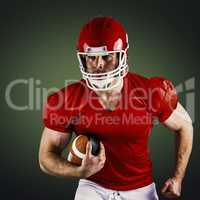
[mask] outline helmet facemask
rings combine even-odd
[[[127,59],[127,51],[128,47],[124,50],[107,51],[105,46],[103,47],[98,47],[94,48],[90,47],[88,52],[77,52],[77,56],[79,61],[80,70],[82,74],[83,79],[86,80],[86,83],[89,88],[96,91],[105,91],[110,90],[116,87],[122,82],[123,82],[123,77],[127,74],[128,70]],[[116,66],[114,70],[108,72],[98,73],[91,73],[87,72],[86,62],[84,58],[84,56],[99,56],[108,55],[112,53],[117,53],[118,55],[118,66]]]

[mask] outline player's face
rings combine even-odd
[[[115,69],[118,64],[118,57],[117,53],[110,53],[110,54],[102,56],[87,56],[85,57],[87,72],[90,73],[102,73],[111,71]]]

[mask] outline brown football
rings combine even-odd
[[[73,141],[70,149],[69,152],[67,159],[70,162],[76,165],[80,166],[83,158],[85,156],[86,150],[86,146],[88,141],[90,141],[92,145],[92,153],[93,155],[97,155],[99,153],[100,147],[100,143],[98,139],[96,137],[92,136],[78,135]]]

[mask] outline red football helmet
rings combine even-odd
[[[123,26],[117,21],[111,17],[95,17],[83,26],[80,32],[79,38],[77,44],[77,54],[80,65],[80,69],[83,77],[86,81],[88,87],[94,90],[108,90],[116,87],[127,73],[128,69],[127,60],[127,51],[129,46],[128,41],[128,37],[125,31]],[[115,52],[119,53],[119,63],[117,67],[113,70],[108,72],[100,73],[88,73],[86,70],[85,63],[83,59],[84,55],[93,56],[103,55],[107,55],[111,53],[115,53]],[[112,83],[114,79],[115,84],[113,86]]]

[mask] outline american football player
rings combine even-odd
[[[163,77],[154,77],[148,78],[129,71],[127,62],[129,45],[128,36],[122,24],[111,17],[95,17],[88,22],[81,28],[77,44],[77,55],[81,72],[83,79],[71,84],[48,96],[44,111],[43,119],[45,128],[42,135],[39,153],[39,161],[41,169],[50,175],[66,177],[78,177],[80,180],[75,196],[75,200],[110,200],[114,199],[123,200],[158,200],[156,188],[152,174],[152,164],[150,158],[148,146],[148,142],[155,119],[171,130],[176,136],[176,166],[173,172],[165,182],[161,191],[165,197],[172,198],[178,198],[181,194],[181,187],[192,148],[193,132],[192,122],[187,112],[180,103],[175,89],[171,81]],[[62,157],[62,152],[68,144],[73,133],[80,135],[94,134],[101,141],[100,146],[100,152],[97,156],[91,155],[91,144],[88,142],[85,155],[80,166],[75,166]]]

